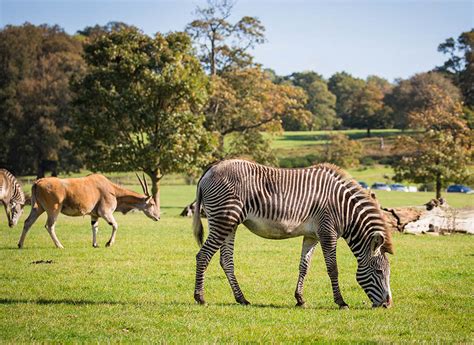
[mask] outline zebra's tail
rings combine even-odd
[[[204,231],[203,226],[201,220],[201,197],[200,188],[198,184],[197,192],[196,201],[194,209],[193,220],[193,228],[194,236],[199,246],[202,247],[204,240]]]

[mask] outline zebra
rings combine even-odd
[[[8,170],[4,169],[0,169],[0,200],[3,204],[6,212],[9,226],[11,228],[17,224],[20,217],[23,211],[23,208],[25,204],[25,196],[20,185],[14,176]]]
[[[196,276],[194,298],[198,304],[205,304],[204,293],[204,274],[213,255],[220,249],[220,264],[225,273],[237,302],[243,305],[249,304],[241,290],[234,273],[233,251],[237,225],[244,224],[251,232],[268,239],[285,239],[303,235],[303,240],[298,279],[295,291],[296,306],[304,307],[303,286],[315,247],[320,242],[333,292],[334,302],[342,309],[348,309],[339,288],[336,255],[336,240],[343,236],[358,261],[356,279],[371,301],[373,307],[389,307],[393,304],[390,286],[390,268],[386,253],[393,254],[392,238],[379,205],[362,187],[337,166],[326,163],[299,169],[283,169],[269,167],[245,160],[233,159],[220,161],[206,170],[198,182],[196,197],[196,210],[203,208],[208,218],[209,233],[205,243],[200,212],[195,212],[193,220],[194,235],[201,248],[196,256]]]

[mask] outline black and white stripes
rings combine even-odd
[[[235,232],[238,225],[242,223],[257,235],[272,239],[282,239],[300,236],[304,237],[297,285],[295,295],[299,306],[305,305],[302,293],[304,281],[315,246],[320,241],[329,275],[331,280],[335,302],[341,307],[347,307],[339,289],[336,256],[336,242],[339,237],[345,238],[359,263],[357,278],[375,306],[391,304],[391,295],[389,285],[389,265],[384,252],[392,252],[390,233],[386,230],[384,219],[376,202],[355,182],[334,165],[324,164],[304,169],[278,169],[264,166],[243,160],[226,160],[218,163],[206,171],[200,180],[197,189],[197,211],[202,205],[208,218],[209,236],[203,245],[203,230],[199,213],[195,211],[194,226],[195,236],[202,247],[197,256],[195,298],[197,302],[204,303],[203,289],[204,283],[204,273],[213,255],[220,249],[221,263],[234,293],[236,299],[239,303],[248,304],[239,286],[234,274],[233,251]]]
[[[8,170],[4,169],[0,169],[0,202],[2,202],[5,208],[8,220],[9,226],[12,227],[16,225],[22,213],[25,202],[25,198],[24,194],[20,185],[14,176]]]

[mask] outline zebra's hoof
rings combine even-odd
[[[342,305],[340,305],[339,308],[341,310],[348,310],[349,308],[350,307],[346,304]]]
[[[202,305],[206,305],[206,303],[202,295],[198,294],[194,294],[194,298],[197,304]]]
[[[244,299],[245,300],[239,301],[238,302],[238,303],[244,306],[246,306],[252,304],[248,301]]]
[[[297,302],[297,304],[295,306],[299,308],[304,308],[302,309],[306,308],[306,303],[304,302]]]

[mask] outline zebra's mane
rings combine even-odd
[[[312,166],[312,168],[333,172],[338,179],[348,188],[352,190],[352,195],[360,196],[361,197],[368,201],[371,206],[373,206],[374,210],[377,214],[383,221],[384,227],[384,242],[382,247],[387,253],[393,254],[394,252],[391,230],[388,228],[387,224],[386,219],[377,200],[375,199],[375,195],[373,196],[366,190],[362,188],[358,182],[344,170],[337,166],[333,164],[329,163],[321,163],[316,165]]]

